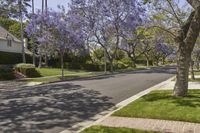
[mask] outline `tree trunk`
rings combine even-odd
[[[39,59],[39,63],[38,68],[41,68],[42,64],[42,56],[40,51]]]
[[[45,66],[48,67],[48,50],[47,49],[48,49],[47,43],[45,44]],[[45,14],[47,14],[47,11],[48,11],[47,0],[44,1],[43,6],[45,6]],[[47,28],[45,27],[45,28]],[[44,7],[43,7],[44,8]],[[44,9],[43,9],[44,10]]]
[[[162,65],[165,65],[165,57],[163,57],[162,60]]]
[[[22,2],[23,1],[19,0],[19,4],[18,2],[19,6],[20,14],[20,31],[21,39],[22,53],[22,57],[23,63],[26,63],[25,51],[24,44],[24,38],[23,25],[23,19],[22,6]]]
[[[135,68],[136,68],[136,62],[133,58],[132,60],[132,67]]]
[[[48,67],[48,60],[47,51],[45,51],[45,67]],[[46,48],[47,50],[47,45]]]
[[[61,66],[62,74],[61,72],[62,76],[62,80],[64,80],[64,62],[63,55],[64,55],[62,51],[61,54]]]
[[[196,64],[196,68],[199,72],[200,65],[199,67],[199,61],[197,61]]]
[[[136,58],[134,56],[133,57],[131,53],[127,53],[129,58],[131,59],[132,63],[132,67],[135,68],[136,68]]]
[[[149,67],[149,62],[150,62],[148,57],[146,57],[146,66]]]
[[[33,47],[33,51],[32,49],[33,55],[33,65],[36,66],[36,62],[35,51],[35,45],[33,37],[32,36],[32,40],[33,44],[32,43]],[[32,0],[32,14],[33,16],[35,12],[34,9],[34,0]]]
[[[177,62],[177,70],[176,81],[174,89],[174,95],[178,97],[182,97],[187,95],[188,87],[189,66],[190,66],[191,52],[186,50],[184,46],[180,44],[178,53],[177,54],[178,57],[176,58],[178,59]]]
[[[188,77],[190,62],[191,58],[191,54],[193,50],[194,46],[199,35],[200,29],[200,7],[199,5],[195,10],[195,11],[191,13],[186,23],[182,26],[178,36],[177,35],[176,42],[177,42],[179,46],[177,54],[177,67],[176,82],[174,88],[174,96],[178,97],[182,97],[187,96],[188,88]],[[198,4],[200,5],[200,3]]]
[[[110,64],[110,72],[113,73],[114,71],[113,60],[109,60]]]
[[[104,50],[104,72],[106,75],[107,71],[107,54],[105,48]]]
[[[194,61],[192,59],[190,63],[190,67],[191,71],[190,69],[191,73],[191,79],[194,80],[195,80],[194,71]]]
[[[36,66],[36,62],[35,51],[35,46],[33,46],[33,52],[32,50],[33,54],[33,65]]]

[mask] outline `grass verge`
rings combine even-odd
[[[88,128],[81,132],[82,133],[157,133],[159,132],[145,131],[136,129],[122,128],[115,128],[100,126],[93,126],[89,128]]]
[[[153,91],[150,93],[146,95],[131,103],[125,107],[118,111],[113,114],[114,116],[129,117],[143,118],[160,119],[168,120],[183,121],[189,122],[200,123],[200,90],[189,90],[188,96],[183,98],[177,98],[173,96],[172,95],[172,91],[166,90],[160,90],[158,91]]]

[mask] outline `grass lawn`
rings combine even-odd
[[[23,79],[22,81],[31,82],[39,82],[43,84],[48,83],[56,82],[61,81],[61,69],[55,68],[37,68],[38,73],[39,72],[42,77],[36,78]],[[65,70],[67,69],[64,70],[65,80],[70,79],[72,79],[84,77],[90,77],[104,74],[104,72],[92,72],[81,70]],[[125,69],[127,70],[119,70],[113,73],[113,74],[122,73],[120,72],[125,72],[129,71],[129,69]],[[140,70],[146,68],[141,66],[140,67],[132,69],[131,68],[130,71],[135,70]],[[107,74],[112,74],[108,72]]]
[[[189,90],[189,92],[188,97],[182,98],[176,98],[172,96],[172,91],[166,90],[160,90],[158,91],[153,91],[150,93],[146,95],[131,103],[125,107],[118,111],[113,114],[114,116],[131,117],[142,118],[163,119],[167,120],[184,121],[198,123],[200,123],[200,90]]]
[[[195,80],[189,79],[190,82],[200,82],[200,78],[195,78]]]
[[[109,127],[97,126],[93,126],[81,132],[82,133],[159,133],[157,132],[146,131],[134,129],[122,128],[113,128]]]
[[[51,76],[49,77],[36,78],[26,79],[25,81],[31,82],[35,82],[50,83],[55,82],[62,81],[62,80],[61,76]],[[96,76],[98,74],[94,73],[86,73],[84,74],[71,74],[65,75],[64,80],[77,78],[86,77]]]
[[[42,77],[51,76],[61,75],[61,69],[51,68],[37,68],[36,70],[40,73]],[[74,74],[83,74],[92,73],[90,72],[89,72],[81,70],[66,70],[65,68],[64,73],[66,75],[67,75],[71,74],[69,75]]]
[[[195,71],[194,74],[196,75],[200,75],[200,72],[199,71]]]

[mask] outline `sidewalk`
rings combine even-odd
[[[104,120],[98,124],[100,125],[110,127],[120,127],[129,128],[140,129],[150,131],[159,131],[162,133],[199,133],[200,131],[200,124],[184,122],[174,121],[162,120],[150,119],[136,118],[132,118],[116,117],[110,116]]]
[[[170,81],[166,84],[164,84],[161,86],[160,87],[161,90],[164,90],[162,89],[167,90],[172,90],[175,84],[175,81],[172,80]],[[200,82],[189,82],[188,87],[190,89],[200,89]],[[195,76],[196,78],[200,78],[200,76]]]
[[[200,133],[200,124],[196,123],[184,122],[179,121],[163,120],[153,119],[137,118],[121,117],[111,116],[111,113],[110,115],[96,122],[94,125],[98,125],[110,127],[114,127],[129,128],[145,130],[150,131],[158,131],[162,133]],[[151,88],[148,90],[172,90],[174,86],[175,82],[172,77],[171,79],[170,79]],[[200,82],[189,82],[189,89],[200,89]],[[138,94],[136,99],[132,98],[125,102],[122,102],[121,106],[124,106],[132,102],[137,99],[145,94],[144,92],[143,94],[139,95]]]

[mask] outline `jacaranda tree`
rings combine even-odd
[[[140,23],[141,23],[142,17],[144,10],[141,6],[141,4],[135,0],[103,0],[105,1],[99,0],[72,0],[71,5],[71,10],[72,12],[76,12],[78,13],[84,17],[86,22],[87,22],[87,34],[89,37],[90,42],[94,42],[101,46],[104,49],[106,58],[110,65],[110,70],[112,73],[113,69],[113,61],[116,56],[118,49],[118,47],[121,41],[120,41],[124,36],[125,38],[125,32],[129,31],[133,32]]]
[[[47,11],[47,13],[43,14],[39,12],[35,15],[33,16],[26,29],[26,33],[27,32],[29,36],[33,36],[36,38],[40,45],[48,44],[48,47],[54,47],[57,52],[59,52],[61,58],[62,78],[63,80],[64,76],[64,66],[63,57],[65,52],[68,51],[74,51],[74,52],[84,46],[84,39],[85,37],[81,27],[82,27],[82,22],[81,17],[74,15],[69,14],[71,13],[66,14],[65,12],[61,12]],[[45,25],[45,29],[41,29],[41,24]]]

